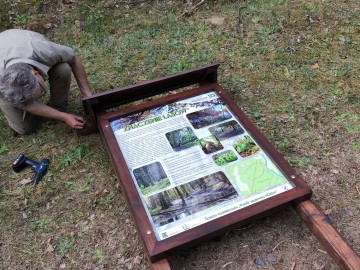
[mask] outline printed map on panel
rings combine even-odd
[[[232,181],[238,188],[243,196],[248,196],[257,193],[261,191],[283,183],[287,181],[285,177],[278,172],[275,168],[263,155],[258,155],[242,161],[234,163],[226,167],[226,171]]]

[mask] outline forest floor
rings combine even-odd
[[[56,42],[73,47],[84,63],[92,90],[96,93],[183,71],[219,61],[219,82],[248,116],[307,182],[313,190],[313,199],[325,212],[328,218],[354,248],[360,252],[360,62],[360,8],[358,0],[336,1],[299,0],[209,1],[81,1],[73,0],[51,1],[0,1],[0,31],[10,28],[30,29],[44,34]],[[4,116],[0,113],[0,269],[150,269],[117,179],[99,134],[81,137],[62,123],[44,123],[35,134],[14,137],[8,128]],[[178,252],[168,258],[173,269],[338,269],[333,260],[310,232],[291,207],[204,243]],[[25,183],[34,175],[29,169],[15,174],[11,168],[12,161],[21,153],[37,161],[47,156],[51,159],[49,171],[35,190]],[[82,113],[81,97],[74,80],[69,109],[71,113]]]

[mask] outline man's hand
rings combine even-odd
[[[80,116],[66,113],[65,112],[61,112],[42,103],[40,103],[36,101],[32,102],[34,103],[28,105],[28,106],[21,108],[24,110],[33,114],[40,116],[57,120],[65,122],[68,125],[72,128],[77,129],[81,129],[84,127],[85,123],[84,119]]]
[[[85,124],[85,120],[80,116],[70,114],[66,114],[66,116],[64,118],[64,122],[72,128],[75,129],[83,129],[83,128]]]

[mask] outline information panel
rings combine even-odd
[[[111,120],[110,125],[125,159],[128,168],[130,172],[158,241],[168,238],[250,205],[294,188],[293,184],[282,174],[269,157],[259,146],[220,97],[215,90],[183,100],[155,107],[149,110],[144,110]]]

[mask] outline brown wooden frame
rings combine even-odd
[[[169,269],[166,257],[170,252],[196,244],[238,227],[242,226],[282,208],[288,205],[292,205],[340,266],[344,269],[353,269],[360,261],[358,256],[330,224],[312,223],[314,216],[324,215],[309,199],[311,195],[311,190],[305,182],[293,169],[283,157],[270,143],[232,100],[231,98],[217,82],[217,71],[219,64],[215,64],[123,88],[110,91],[83,99],[84,109],[88,116],[88,120],[91,125],[87,133],[95,132],[98,127],[119,179],[141,240],[153,269]],[[226,104],[257,143],[268,155],[281,171],[294,186],[292,189],[221,217],[187,231],[163,240],[157,241],[135,185],[109,123],[113,119],[142,110],[173,102],[215,90],[219,94]],[[106,112],[106,109],[166,92],[194,84],[200,84],[197,88],[144,103],[126,109],[113,112]],[[336,247],[339,238],[343,243],[341,251]],[[327,235],[330,230],[332,235]],[[326,227],[326,231],[321,229]]]

